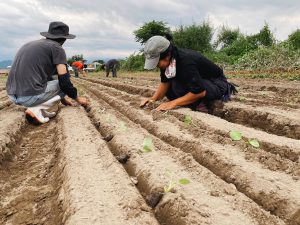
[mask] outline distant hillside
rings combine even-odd
[[[5,61],[0,61],[0,69],[3,68],[7,68],[8,65],[9,67],[12,63],[12,60],[3,60]]]

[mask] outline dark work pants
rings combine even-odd
[[[117,65],[112,66],[114,67],[108,68],[106,70],[106,77],[108,77],[111,69],[112,73],[112,77],[117,77]]]
[[[200,99],[197,101],[187,106],[194,109],[198,104],[202,103],[207,104],[212,101],[215,100],[221,100],[223,97],[228,91],[228,83],[226,79],[222,78],[216,78],[218,79],[205,80],[204,78],[203,82],[206,92],[206,96],[202,99]],[[187,94],[189,91],[187,87],[175,79],[170,81],[171,83],[170,89],[168,91],[166,95],[166,96],[169,100],[173,100],[183,96]]]
[[[75,77],[77,77],[78,79],[79,75],[79,71],[78,68],[74,66],[75,67],[71,67],[73,68]]]

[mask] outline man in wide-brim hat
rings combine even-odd
[[[81,105],[86,106],[88,103],[86,98],[80,97],[77,94],[77,90],[70,81],[70,75],[67,69],[67,63],[66,54],[62,46],[66,39],[74,39],[75,35],[69,34],[69,26],[61,22],[51,22],[48,31],[39,33],[47,39],[32,41],[22,46],[16,55],[10,71],[8,77],[6,88],[8,95],[15,104],[26,106],[27,108],[25,112],[27,120],[35,124],[39,124],[48,122],[50,118],[54,117],[57,113],[53,112],[49,112],[48,109],[56,103],[60,101],[66,105],[75,105],[65,97],[67,96],[73,99]],[[58,80],[53,79],[53,75],[58,75]]]

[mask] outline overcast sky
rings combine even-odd
[[[277,39],[282,40],[286,39],[290,33],[300,27],[300,0],[294,0],[214,0],[207,1],[195,0],[120,0],[116,1],[112,0],[0,0],[0,7],[0,61],[13,58],[19,48],[28,41],[39,39],[41,31],[47,31],[50,21],[63,21],[69,25],[71,33],[77,35],[76,39],[67,41],[64,46],[68,57],[81,53],[86,59],[119,58],[125,57],[140,49],[140,45],[135,42],[133,32],[145,23],[154,20],[163,20],[173,29],[179,25],[187,25],[201,22],[208,19],[216,29],[223,24],[233,28],[239,27],[242,32],[249,34],[257,33],[263,26],[265,21],[269,24]]]

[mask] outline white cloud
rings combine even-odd
[[[214,0],[210,1],[188,0],[125,0],[121,1],[95,0],[84,1],[80,0],[12,0],[0,2],[1,13],[0,18],[0,60],[11,59],[21,45],[28,41],[41,38],[38,32],[47,31],[49,21],[62,21],[70,25],[70,33],[76,34],[77,38],[66,43],[65,48],[68,56],[80,53],[84,54],[85,58],[117,58],[127,56],[140,48],[139,44],[134,41],[133,31],[146,22],[153,20],[161,20],[167,23],[173,29],[181,24],[187,25],[193,22],[199,23],[208,18],[216,28],[224,24],[234,28],[239,27],[242,32],[247,34],[256,33],[261,29],[265,22],[269,23],[277,38],[281,40],[286,39],[288,35],[299,27],[300,19],[299,12],[300,4],[298,0],[283,1],[279,0],[262,0],[258,1],[234,0]]]

